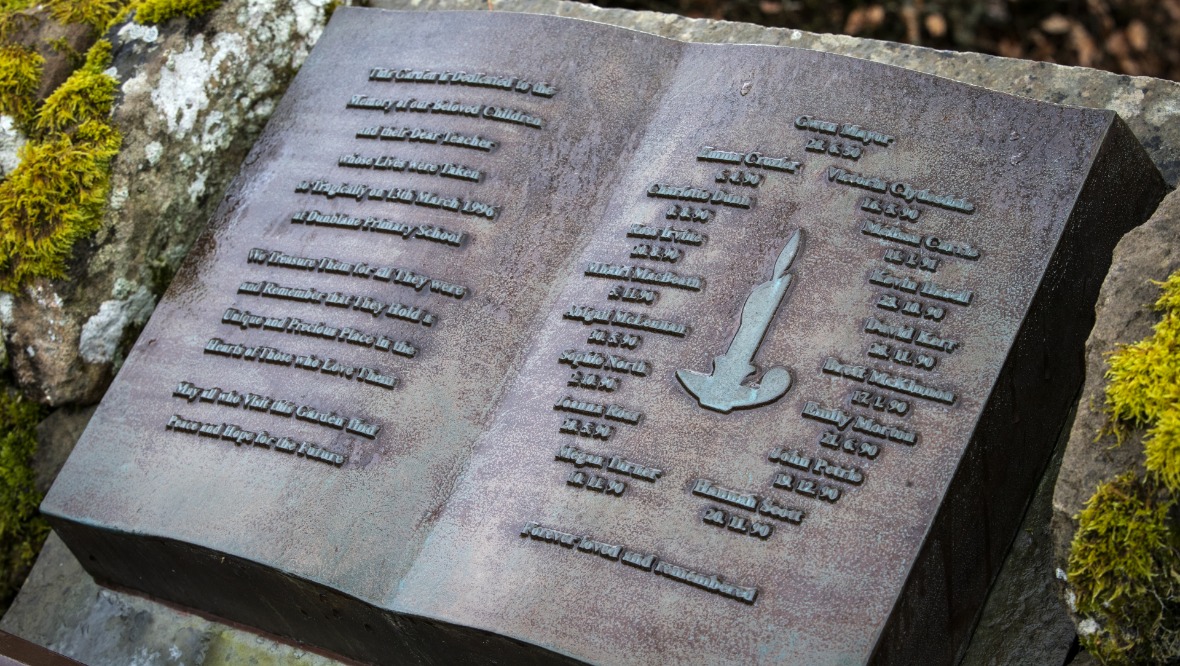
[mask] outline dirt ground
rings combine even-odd
[[[591,0],[602,6],[647,9],[698,17],[750,22],[770,26],[796,28],[816,32],[839,33],[955,50],[963,50],[1104,69],[1118,73],[1180,80],[1180,0]]]

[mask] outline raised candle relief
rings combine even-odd
[[[743,381],[757,370],[751,362],[791,283],[791,276],[786,272],[798,251],[801,233],[797,230],[791,237],[775,264],[770,280],[755,287],[746,300],[742,310],[740,325],[726,353],[714,359],[712,375],[686,370],[679,370],[676,375],[685,388],[704,407],[726,413],[736,408],[749,408],[773,402],[784,395],[791,386],[790,372],[784,368],[776,366],[766,371],[758,385],[742,385]]]
[[[42,507],[78,559],[99,581],[136,590],[368,663],[580,660],[598,663],[954,664],[1079,385],[1088,318],[1115,241],[1152,211],[1165,186],[1132,135],[1113,113],[1041,104],[861,60],[786,48],[686,44],[587,22],[507,13],[398,13],[340,7],[135,347]]]

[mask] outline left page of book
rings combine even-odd
[[[183,589],[183,568],[152,585],[153,563],[80,555],[77,528],[152,537],[242,559],[370,601],[385,599],[413,561],[515,367],[560,268],[578,254],[603,210],[619,165],[639,143],[665,67],[680,51],[676,42],[643,43],[629,30],[562,30],[570,23],[517,15],[399,13],[341,8],[290,88],[220,207],[148,324],[43,507],[95,576],[199,606],[199,581]]]

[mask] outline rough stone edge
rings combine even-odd
[[[1111,268],[1104,281],[1096,307],[1096,322],[1086,345],[1086,379],[1060,472],[1054,491],[1052,523],[1055,559],[1059,578],[1064,578],[1071,544],[1077,525],[1075,518],[1101,483],[1128,469],[1143,473],[1142,431],[1133,432],[1119,445],[1116,436],[1108,431],[1105,404],[1107,356],[1121,346],[1147,338],[1160,317],[1150,308],[1160,294],[1153,281],[1161,281],[1180,267],[1180,190],[1168,195],[1147,222],[1124,236],[1116,248]],[[1063,587],[1066,603],[1072,605],[1069,590]]]

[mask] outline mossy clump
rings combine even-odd
[[[1145,428],[1145,477],[1129,471],[1101,485],[1077,518],[1079,526],[1072,543],[1067,576],[1074,591],[1082,644],[1105,664],[1171,663],[1180,660],[1180,271],[1162,283],[1162,294],[1154,305],[1161,317],[1149,338],[1123,347],[1111,356],[1106,393],[1107,410],[1119,428],[1130,426]]]
[[[1148,428],[1144,442],[1147,468],[1172,492],[1180,496],[1180,271],[1162,283],[1162,292],[1154,307],[1162,314],[1150,338],[1122,348],[1111,357],[1106,394],[1108,408],[1113,417]]]
[[[105,120],[111,112],[117,88],[117,81],[103,72],[111,63],[111,43],[100,39],[89,51],[85,64],[70,75],[45,101],[38,114],[35,124],[36,131],[44,135],[70,133],[72,129],[86,122]]]
[[[134,3],[135,14],[135,20],[140,23],[151,24],[161,23],[180,16],[195,18],[215,9],[220,5],[222,0],[139,0]]]
[[[117,16],[128,2],[128,0],[49,0],[48,6],[53,17],[62,24],[83,24],[88,25],[97,30],[105,30],[113,19]]]
[[[17,13],[31,4],[30,0],[0,0],[0,112],[15,117],[30,139],[20,152],[20,164],[0,185],[0,290],[15,293],[35,277],[63,278],[74,244],[98,230],[110,191],[110,162],[117,154],[123,138],[109,121],[119,82],[104,72],[110,66],[111,43],[100,38],[86,55],[85,62],[38,107],[36,97],[44,59],[33,50],[18,44],[6,44],[9,28],[25,15]],[[216,8],[222,0],[48,0],[47,5],[56,21],[83,24],[103,33],[132,12],[139,23],[156,23],[180,16],[194,17]]]
[[[0,578],[0,608],[6,608],[18,590],[23,575],[31,565],[49,529],[47,523],[37,514],[41,497],[35,488],[34,474],[30,466],[31,459],[36,447],[35,427],[43,416],[43,409],[35,403],[23,399],[12,392],[0,389],[0,555],[3,574]]]
[[[1113,417],[1142,426],[1156,422],[1166,411],[1180,407],[1180,307],[1167,307],[1171,302],[1180,301],[1180,281],[1170,280],[1164,285],[1172,285],[1157,302],[1162,315],[1161,320],[1156,324],[1153,335],[1142,341],[1124,347],[1111,357],[1106,394],[1108,408]]]
[[[27,127],[33,118],[35,107],[35,99],[45,61],[43,57],[35,51],[24,46],[11,44],[0,46],[0,114],[11,115],[22,128]]]
[[[1080,639],[1086,649],[1106,664],[1171,663],[1180,656],[1180,535],[1175,528],[1176,503],[1169,492],[1160,492],[1151,479],[1139,479],[1135,472],[1127,472],[1100,486],[1079,516],[1079,527],[1069,559],[1069,580],[1077,595],[1076,606],[1078,614],[1084,618]]]
[[[123,137],[108,121],[118,83],[104,72],[110,61],[110,43],[101,39],[89,52],[86,64],[74,72],[43,104],[33,122],[36,139],[26,144],[20,152],[20,164],[0,186],[0,289],[14,292],[34,276],[62,277],[74,243],[98,230],[110,187],[109,163],[118,152]]]

